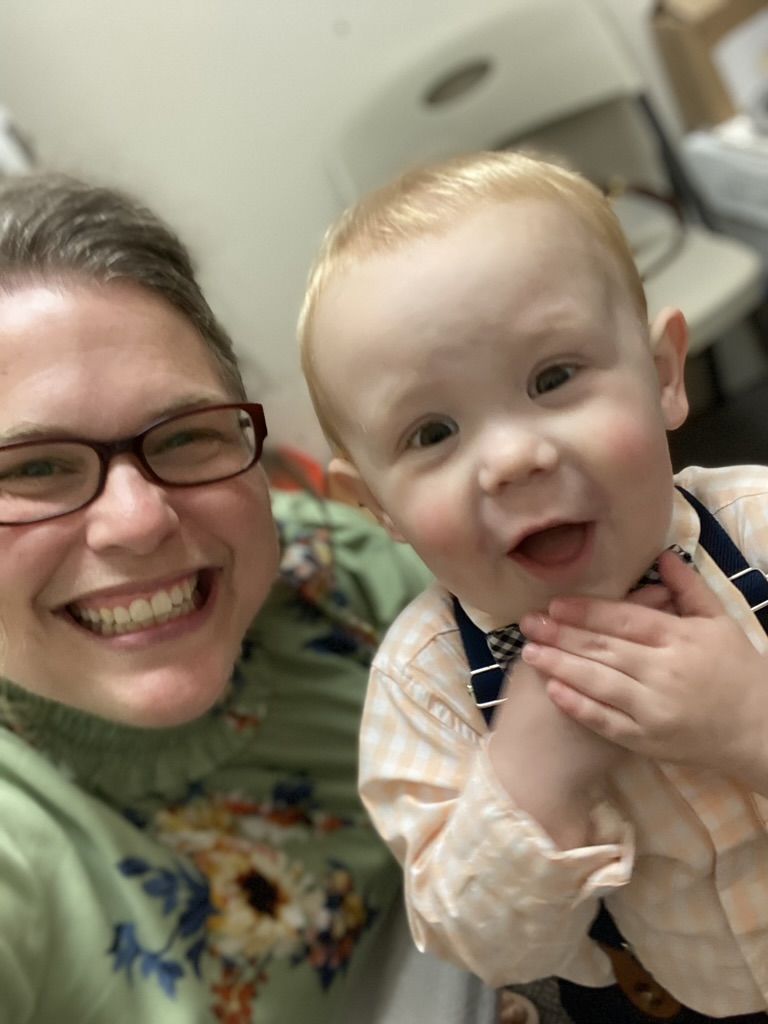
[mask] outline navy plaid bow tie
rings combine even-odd
[[[507,626],[489,631],[486,635],[486,640],[491,653],[501,669],[506,670],[508,666],[517,660],[526,642],[526,638],[522,633],[518,624],[514,623]],[[632,588],[630,592],[640,589],[646,586],[659,583],[661,578],[657,561],[650,568]],[[677,545],[673,545],[670,549],[690,564],[692,560],[691,556]]]

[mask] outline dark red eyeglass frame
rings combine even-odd
[[[252,468],[262,456],[264,442],[269,434],[262,404],[242,402],[201,406],[159,418],[136,435],[109,442],[99,442],[72,436],[53,436],[32,440],[16,442],[6,445],[0,445],[0,452],[16,450],[53,443],[63,443],[80,444],[93,450],[99,458],[100,470],[97,488],[91,497],[83,503],[65,511],[31,520],[5,522],[0,519],[0,526],[24,525],[56,518],[85,508],[99,497],[104,489],[111,461],[118,455],[129,453],[135,458],[148,478],[166,487],[181,488],[200,486],[236,477]],[[184,483],[168,481],[156,473],[149,464],[143,451],[143,443],[146,436],[160,426],[200,413],[219,411],[224,409],[241,410],[248,414],[254,426],[255,445],[253,458],[246,466],[234,473],[201,482]]]

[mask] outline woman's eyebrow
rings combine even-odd
[[[5,445],[20,442],[42,439],[47,436],[50,437],[56,428],[32,425],[27,426],[23,424],[0,432],[0,445]]]
[[[45,440],[58,436],[75,436],[72,430],[55,424],[22,423],[0,431],[0,446],[28,441]],[[220,395],[204,394],[196,393],[183,396],[155,411],[146,417],[146,425],[174,414],[203,407],[228,402],[227,398]]]

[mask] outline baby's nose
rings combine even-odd
[[[496,432],[487,440],[481,463],[480,474],[480,486],[488,493],[494,493],[507,486],[524,484],[537,475],[553,472],[559,463],[559,453],[556,443],[536,432],[515,430]]]

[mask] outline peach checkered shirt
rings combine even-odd
[[[373,665],[361,733],[361,793],[375,824],[403,866],[408,915],[417,946],[464,965],[494,987],[554,975],[587,985],[602,986],[614,981],[608,959],[586,935],[601,896],[640,959],[662,985],[688,1006],[711,1015],[733,1015],[768,1008],[768,801],[713,772],[698,771],[631,755],[612,779],[613,800],[595,809],[596,846],[561,852],[537,822],[517,808],[495,776],[487,754],[487,726],[467,690],[468,669],[448,594],[436,583],[407,608],[388,633]],[[676,478],[715,514],[751,564],[768,572],[768,467],[739,467],[717,470],[689,469]],[[768,650],[768,639],[745,601],[698,544],[699,524],[694,510],[677,494],[669,538],[691,554],[697,569],[760,651]]]

